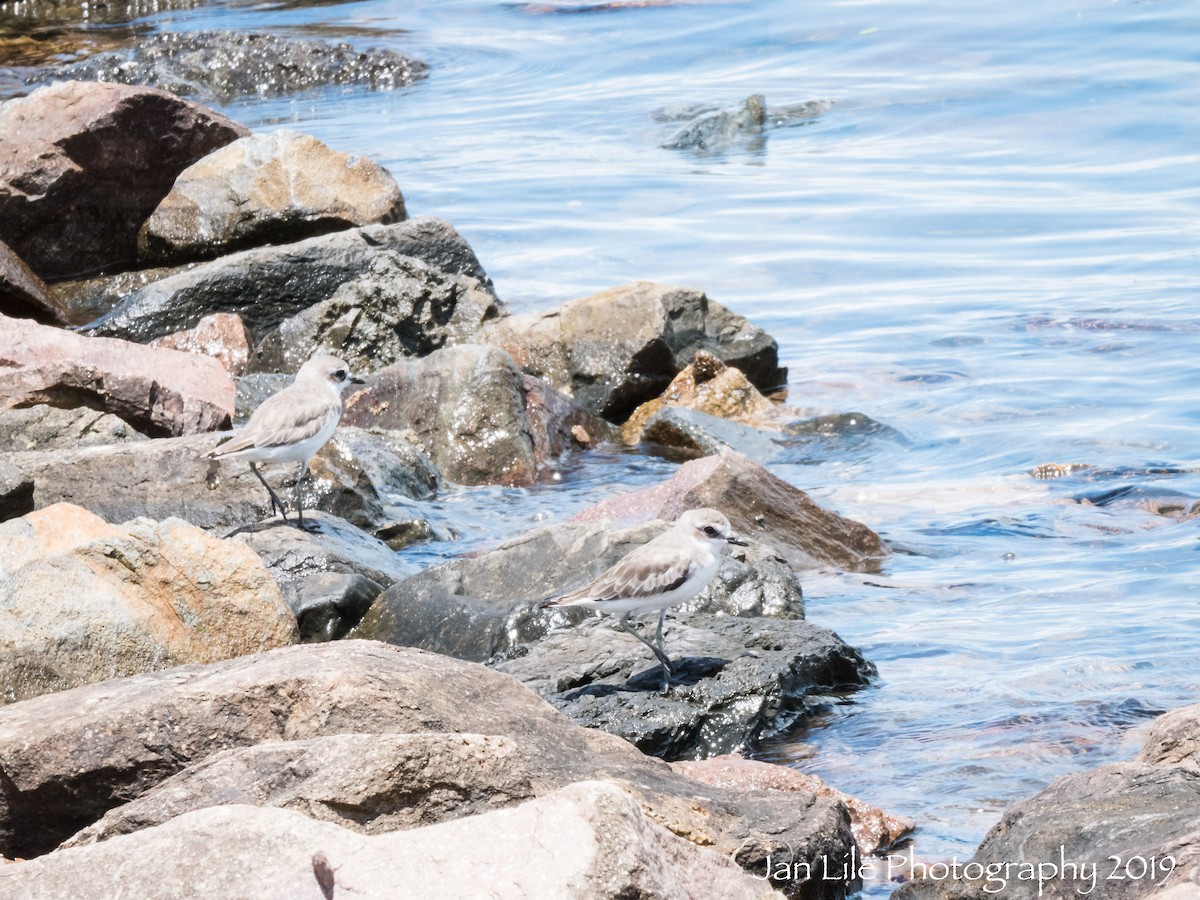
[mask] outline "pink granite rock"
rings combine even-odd
[[[47,324],[68,324],[67,313],[48,287],[9,246],[0,240],[0,314],[20,318],[28,318]]]
[[[231,376],[241,376],[247,371],[251,352],[251,336],[240,316],[235,313],[216,313],[204,317],[192,328],[166,335],[150,342],[150,346],[177,350],[212,357],[220,362]]]

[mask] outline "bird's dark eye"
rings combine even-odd
[[[345,369],[340,369],[334,372],[335,377],[341,380],[345,379],[347,372]]]
[[[709,525],[710,526],[706,526],[702,529],[705,534],[711,537],[715,537],[718,533],[717,529],[713,526]]]

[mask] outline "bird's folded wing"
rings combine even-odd
[[[307,397],[302,393],[289,393],[285,391],[267,398],[254,412],[244,427],[233,438],[217,447],[210,455],[217,457],[250,448],[267,448],[295,444],[312,437],[340,417],[340,407],[324,397]]]
[[[674,559],[665,560],[660,557],[635,552],[618,563],[587,586],[567,594],[554,602],[563,604],[584,599],[600,602],[610,600],[643,598],[671,591],[683,585],[692,573],[693,565],[690,558],[682,555]]]

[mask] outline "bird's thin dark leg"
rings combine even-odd
[[[287,521],[284,505],[271,487],[259,471],[255,462],[249,462],[250,469],[256,476],[267,490],[271,499],[271,512],[273,516],[277,509],[279,513],[285,522]]]
[[[663,690],[665,691],[672,673],[671,662],[661,647],[656,645],[645,638],[632,628],[627,622],[631,612],[626,612],[618,621],[618,627],[632,635],[652,650],[655,655],[663,666]]]
[[[305,461],[301,463],[296,480],[296,504],[298,525],[302,530],[311,531],[315,529],[305,525],[303,518],[303,510],[302,495],[301,491],[303,479],[307,473],[308,463]]]

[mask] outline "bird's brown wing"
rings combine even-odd
[[[266,399],[254,412],[243,428],[228,441],[215,448],[209,455],[214,458],[250,448],[264,448],[294,444],[312,437],[341,415],[340,401],[334,404],[329,397],[308,395],[304,392],[293,392],[288,388]]]
[[[647,597],[673,590],[683,585],[692,573],[692,566],[688,557],[684,555],[665,560],[660,549],[651,542],[630,553],[588,585],[549,601],[546,605],[564,605],[581,600],[603,601]]]

